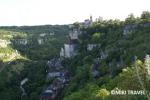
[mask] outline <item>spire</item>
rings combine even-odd
[[[90,21],[94,20],[92,19],[92,15],[90,15]]]

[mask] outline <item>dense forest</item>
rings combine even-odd
[[[80,35],[80,41],[79,54],[75,57],[71,59],[63,61],[67,67],[69,63],[69,68],[73,76],[69,85],[65,90],[64,88],[63,96],[64,96],[63,100],[149,100],[150,98],[150,81],[148,78],[149,76],[147,66],[150,62],[146,61],[145,56],[150,53],[150,13],[146,11],[142,13],[141,17],[135,18],[133,14],[129,15],[129,16],[125,21],[113,20],[103,20],[94,22],[92,26],[88,28],[82,28],[83,34]],[[143,95],[111,95],[111,90],[144,90],[148,92]],[[87,44],[101,44],[97,45],[92,51],[87,51]],[[98,71],[98,74],[95,76],[93,71]]]
[[[37,100],[45,84],[49,84],[45,81],[45,65],[46,61],[54,57],[56,57],[60,54],[58,53],[60,49],[60,48],[66,40],[66,36],[68,33],[69,29],[67,25],[58,25],[54,26],[50,25],[47,25],[43,26],[23,26],[19,27],[15,26],[9,27],[1,27],[0,30],[0,96],[1,100],[20,100],[24,99],[33,100]],[[22,92],[20,88],[20,83],[24,78],[28,78],[30,80],[25,85],[24,87],[27,91],[28,97],[26,97],[22,96]]]
[[[79,36],[78,53],[76,56],[69,58],[63,58],[62,64],[67,70],[68,68],[71,78],[69,84],[62,90],[59,96],[60,100],[150,100],[150,69],[149,67],[150,63],[150,59],[148,55],[150,52],[150,12],[144,11],[140,17],[135,17],[132,13],[124,21],[116,20],[100,20],[93,22],[92,26],[88,27],[82,27],[81,23],[75,23],[76,27],[77,27],[81,30],[81,34]],[[38,100],[44,88],[53,82],[50,80],[46,81],[46,62],[51,59],[55,57],[59,57],[59,52],[62,45],[67,42],[67,36],[69,32],[69,25],[57,25],[55,26],[47,25],[45,26],[23,26],[19,27],[15,26],[9,27],[0,27],[0,40],[5,43],[0,44],[0,99],[5,100]],[[144,90],[146,94],[142,95],[112,95],[111,90]],[[27,83],[24,86],[27,95],[22,95],[22,91],[20,89],[20,82],[27,77],[28,79]],[[87,45],[94,44],[94,48],[91,50],[87,50]]]

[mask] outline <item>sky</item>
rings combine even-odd
[[[14,25],[18,26],[27,25],[40,25],[53,24],[51,25],[60,24],[68,24],[76,22],[76,21],[81,22],[88,18],[91,14],[93,17],[93,19],[97,18],[100,16],[104,18],[102,19],[117,19],[124,20],[128,15],[132,13],[136,16],[140,16],[143,10],[144,11],[150,11],[150,0],[0,0],[0,26],[10,26]]]

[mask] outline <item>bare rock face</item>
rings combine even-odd
[[[28,40],[26,39],[15,39],[14,42],[15,44],[22,45],[27,45],[28,44]]]
[[[123,30],[123,35],[126,35],[130,34],[135,31],[135,29],[139,26],[135,25],[126,25]]]
[[[12,43],[9,41],[0,39],[0,48],[5,48],[10,44]]]
[[[139,28],[139,27],[148,28],[150,27],[150,23],[144,23],[137,25],[138,24],[126,25],[123,30],[123,35],[126,35],[124,36],[131,34]]]

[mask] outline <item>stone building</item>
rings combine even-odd
[[[45,41],[41,38],[38,38],[37,41],[39,45],[43,44],[44,42]]]
[[[71,57],[75,57],[73,56],[77,55],[77,48],[79,43],[78,38],[81,33],[80,28],[81,27],[77,27],[74,25],[69,25],[69,27],[71,31],[69,33],[67,44],[66,42],[62,48],[61,47],[60,53],[60,57],[70,58]],[[91,19],[87,19],[83,22],[79,24],[83,24],[81,25],[86,28],[91,26],[93,24],[93,20],[91,15],[90,18]],[[91,50],[98,45],[93,44],[89,44],[87,48],[87,49]]]
[[[86,28],[92,26],[93,22],[92,16],[90,16],[90,19],[86,19],[83,23],[83,26]]]
[[[93,48],[97,47],[97,44],[88,44],[87,47],[88,52],[89,51],[93,50]]]
[[[72,29],[69,34],[67,43],[65,43],[63,47],[61,49],[60,53],[60,57],[62,57],[69,58],[74,56],[77,55],[77,51],[78,37],[80,33],[80,30],[76,28],[72,28]]]
[[[61,59],[59,58],[55,58],[51,59],[51,60],[47,62],[47,67],[48,65],[47,69],[48,73],[47,77],[48,79],[52,78],[54,79],[51,84],[47,85],[49,86],[45,88],[42,93],[40,97],[40,100],[59,100],[58,98],[63,88],[67,85],[69,84],[67,83],[71,80],[70,79],[69,71],[64,68],[61,63]]]
[[[150,80],[150,55],[146,55],[145,60],[145,67],[148,79]]]
[[[87,44],[87,50],[90,51],[97,47],[100,47],[102,45],[100,44]]]

